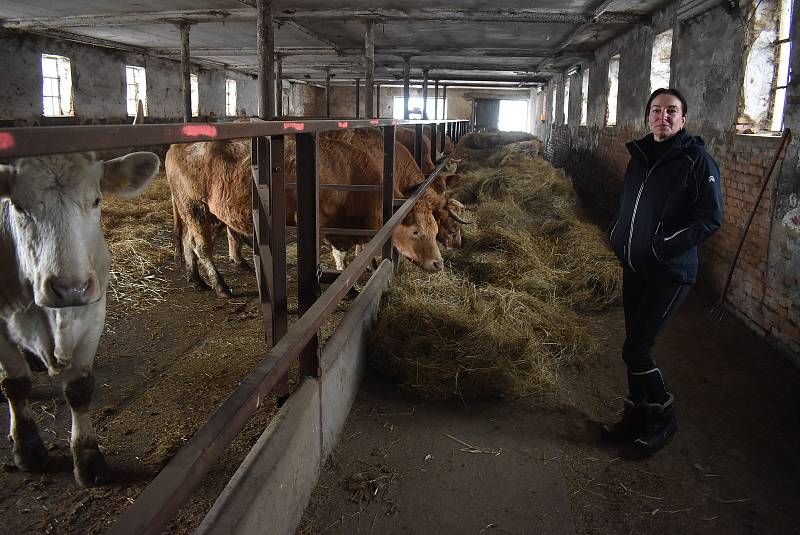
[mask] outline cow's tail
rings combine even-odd
[[[184,225],[179,213],[177,207],[174,197],[174,193],[171,192],[171,200],[173,216],[173,238],[175,261],[179,268],[183,263],[184,259],[182,252],[182,246],[184,229]]]

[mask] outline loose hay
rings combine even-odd
[[[426,397],[443,399],[453,397],[468,398],[507,395],[522,397],[552,393],[557,389],[559,367],[589,358],[599,340],[591,339],[586,331],[587,313],[605,309],[620,301],[621,277],[618,263],[609,249],[603,231],[586,221],[569,178],[538,156],[538,142],[519,142],[515,142],[486,156],[480,148],[480,159],[503,164],[496,167],[481,165],[465,170],[453,196],[471,206],[476,225],[461,227],[465,247],[445,254],[447,270],[432,276],[413,268],[403,269],[393,281],[373,335],[373,366]],[[490,146],[505,138],[502,134],[472,134],[471,144],[476,147]]]
[[[163,300],[168,288],[165,280],[160,276],[161,266],[173,253],[171,232],[172,226],[172,213],[169,187],[162,172],[143,194],[134,199],[122,199],[110,196],[103,199],[102,224],[107,245],[111,255],[111,267],[108,291],[109,301],[116,302],[117,306],[110,308],[109,312],[123,314],[126,310],[145,309]]]

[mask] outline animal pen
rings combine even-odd
[[[369,295],[374,301],[399,259],[391,241],[392,232],[446,165],[450,157],[445,158],[408,199],[394,199],[395,130],[398,124],[412,124],[416,130],[415,159],[419,166],[422,156],[423,125],[431,125],[432,148],[444,147],[445,134],[457,142],[469,129],[468,121],[405,121],[372,119],[340,121],[322,120],[203,124],[61,127],[0,129],[0,157],[20,157],[154,145],[252,137],[253,252],[260,300],[265,324],[264,340],[273,343],[262,361],[165,467],[111,529],[111,533],[160,533],[267,395],[277,387],[283,400],[289,396],[286,373],[298,358],[301,377],[321,378],[319,328],[379,254],[384,259],[371,276],[384,280]],[[380,126],[384,141],[383,161],[384,185],[319,184],[317,173],[318,137],[321,132]],[[384,226],[380,230],[320,227],[317,218],[320,188],[343,191],[381,191]],[[319,262],[320,236],[327,234],[373,236],[343,272],[321,270]],[[285,225],[284,135],[296,135],[298,226],[294,228]],[[298,249],[298,321],[289,329],[287,303],[286,230],[296,230]],[[361,324],[369,311],[361,307],[359,316],[349,322]],[[323,293],[320,284],[330,284]]]

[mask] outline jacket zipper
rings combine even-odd
[[[627,252],[627,260],[628,264],[633,271],[636,272],[631,260],[632,239],[637,211],[639,202],[644,188],[650,175],[655,169],[666,157],[672,151],[668,150],[650,169],[647,173],[644,180],[639,189],[635,203],[631,219],[628,243]],[[633,145],[641,152],[644,158],[645,162],[647,162],[647,158],[645,154],[635,141],[632,141]]]

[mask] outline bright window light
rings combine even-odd
[[[143,103],[144,115],[147,116],[146,81],[145,69],[142,67],[130,66],[126,66],[126,85],[127,89],[126,98],[127,114],[135,117],[137,109],[137,103],[140,99]]]
[[[619,54],[609,58],[608,81],[608,96],[607,105],[606,126],[616,126],[617,116],[618,86],[619,76],[620,56]]]
[[[655,37],[652,50],[651,63],[650,93],[660,88],[669,88],[670,76],[670,67],[672,40],[673,34],[672,29],[659,34]]]
[[[529,128],[529,124],[528,115],[529,111],[528,100],[500,100],[499,109],[498,129],[501,131],[520,131],[527,132]]]
[[[790,81],[789,66],[789,62],[791,51],[790,28],[792,17],[792,4],[791,0],[782,0],[781,5],[779,19],[778,50],[778,64],[775,95],[773,102],[772,117],[770,129],[773,131],[781,131],[783,127],[783,122],[787,87]]]
[[[237,116],[237,87],[236,80],[230,79],[226,79],[226,116]]]
[[[191,106],[191,112],[193,117],[197,117],[199,114],[199,89],[198,76],[195,74],[190,74],[190,84]]]
[[[43,82],[42,90],[43,102],[43,115],[48,117],[67,116],[74,116],[73,100],[71,78],[71,68],[70,59],[62,56],[43,54],[41,59]]]
[[[564,124],[568,124],[569,114],[569,103],[570,93],[571,77],[568,76],[565,83],[564,89],[563,110]]]
[[[580,126],[587,126],[588,99],[588,91],[589,73],[589,69],[584,69],[582,76],[582,89],[581,96],[582,100],[581,109],[581,113]]]
[[[422,111],[423,99],[420,97],[409,97],[409,119],[422,119]],[[447,119],[446,115],[445,100],[441,98],[435,99],[431,97],[427,99],[427,108],[430,118],[434,109],[435,101],[439,114],[445,113],[443,119]],[[393,119],[404,119],[404,97],[396,95],[393,99]]]
[[[556,125],[556,113],[557,91],[557,86],[555,83],[552,88],[551,103],[552,119],[552,123]]]

